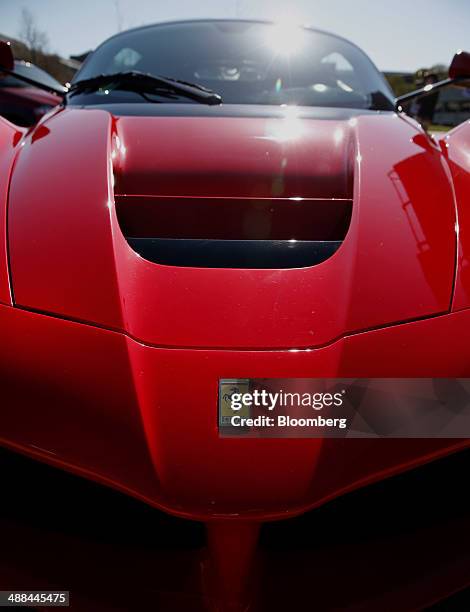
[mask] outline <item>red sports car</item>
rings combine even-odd
[[[470,123],[462,124],[438,142],[402,110],[379,71],[361,50],[342,38],[316,30],[250,21],[205,20],[145,26],[113,36],[88,57],[59,106],[28,132],[0,119],[0,382],[1,386],[0,441],[6,447],[116,489],[171,514],[205,523],[213,571],[205,579],[226,608],[240,603],[261,523],[297,516],[343,494],[468,447],[467,434],[396,439],[329,437],[250,435],[248,402],[236,417],[248,419],[240,431],[226,435],[227,402],[246,396],[254,381],[307,392],[311,380],[470,378]],[[460,84],[470,77],[470,57],[462,52],[453,59],[449,80],[435,85]],[[1,69],[13,71],[8,45],[1,45]]]
[[[19,80],[12,75],[0,74],[0,115],[20,126],[28,127],[35,124],[46,113],[61,102],[61,96],[45,91]],[[35,80],[44,85],[60,90],[61,86],[51,75],[29,62],[15,61],[14,70],[19,75]]]

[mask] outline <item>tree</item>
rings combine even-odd
[[[21,13],[20,24],[19,37],[30,49],[32,62],[36,63],[38,58],[38,54],[42,54],[46,52],[48,45],[48,38],[47,34],[36,26],[34,16],[28,8],[23,8]]]

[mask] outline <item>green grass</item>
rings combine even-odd
[[[447,126],[436,124],[431,124],[428,129],[428,131],[433,132],[446,132],[448,131],[453,128],[451,126]]]

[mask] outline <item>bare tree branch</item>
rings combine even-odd
[[[46,32],[39,29],[36,25],[34,16],[30,10],[26,8],[23,8],[21,13],[20,24],[19,37],[29,48],[31,52],[31,60],[36,63],[38,54],[46,52],[49,41]]]

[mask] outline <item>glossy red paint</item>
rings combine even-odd
[[[291,516],[357,487],[470,444],[468,440],[431,439],[417,440],[393,440],[223,439],[217,433],[217,384],[219,377],[391,377],[421,376],[464,377],[469,375],[470,352],[470,310],[347,337],[324,348],[310,351],[257,351],[161,349],[144,345],[123,334],[7,306],[0,307],[1,342],[9,351],[1,353],[0,374],[4,405],[0,417],[2,443],[117,488],[175,514],[201,520],[244,518],[259,520]]]
[[[19,306],[124,331],[133,338],[155,346],[226,348],[301,348],[322,346],[351,332],[447,312],[450,306],[454,276],[456,242],[453,192],[442,153],[411,124],[392,114],[364,115],[351,122],[311,120],[287,117],[273,126],[271,119],[157,117],[116,119],[100,110],[65,110],[30,133],[19,156],[10,190],[9,221],[11,270],[15,301]],[[317,267],[285,270],[198,269],[161,266],[144,260],[130,248],[120,230],[113,199],[111,159],[115,165],[117,194],[154,196],[201,196],[204,183],[210,196],[234,198],[270,197],[277,178],[283,186],[276,197],[342,197],[350,195],[350,172],[354,175],[352,218],[344,243],[335,255]],[[191,140],[198,144],[198,155],[188,153],[185,136],[191,124]],[[159,139],[165,143],[160,154],[155,153]],[[165,175],[149,171],[163,166]],[[208,180],[210,167],[215,168],[213,181]],[[177,173],[178,161],[184,182]]]
[[[29,133],[19,156],[10,188],[9,215],[10,257],[16,304],[22,305],[115,328],[123,328],[121,306],[114,263],[113,237],[110,226],[111,178],[110,149],[111,145],[110,132],[112,120],[109,114],[99,111],[66,111],[58,113],[50,122],[43,123]],[[22,243],[20,261],[15,246],[19,239]],[[57,155],[60,150],[60,163],[54,163],[51,154]],[[78,179],[83,172],[87,177],[86,182]],[[22,222],[16,216],[15,209],[21,214]],[[57,187],[50,191],[51,180]],[[77,240],[83,247],[76,250]],[[15,267],[19,264],[24,273]]]
[[[459,310],[470,307],[470,213],[468,209],[468,195],[470,187],[470,122],[466,122],[448,133],[441,141],[442,148],[448,160],[456,196],[459,244],[454,296],[452,306],[453,310]]]
[[[10,177],[15,157],[18,151],[18,144],[26,131],[0,118],[0,303],[11,304],[11,299],[8,268],[7,230],[7,205]]]

